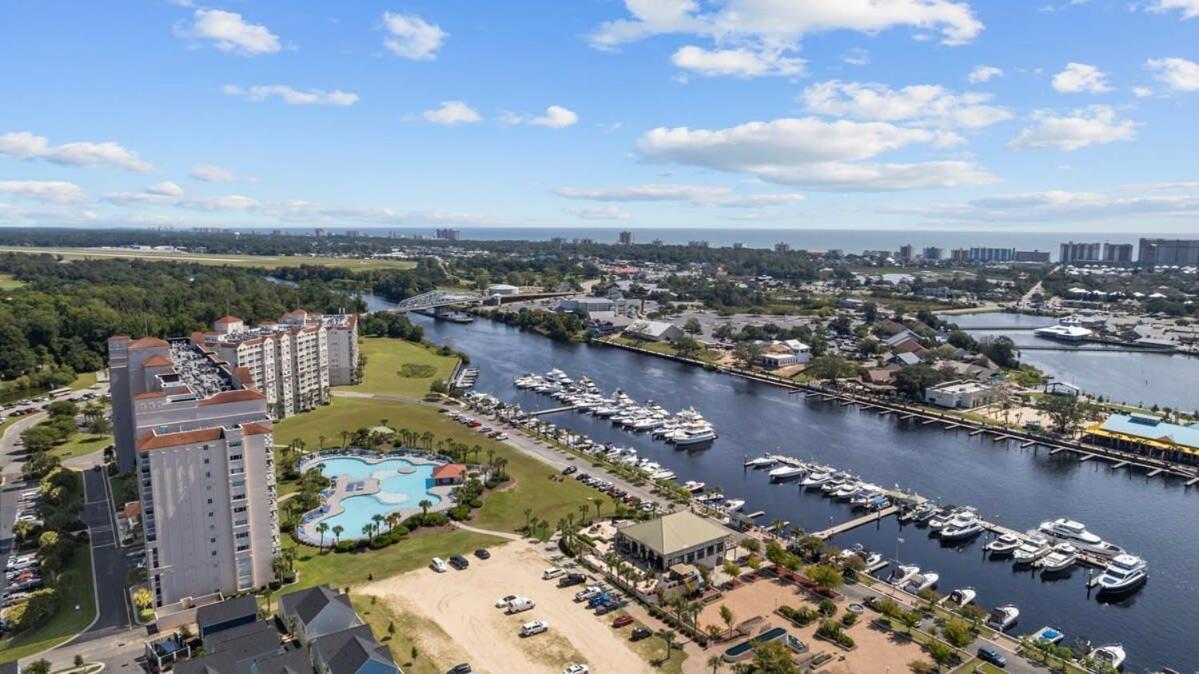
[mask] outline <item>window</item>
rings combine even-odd
[[[229,456],[229,460],[232,461],[241,460],[242,458],[242,454],[234,454]]]

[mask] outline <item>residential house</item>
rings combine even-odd
[[[445,464],[439,466],[432,471],[432,479],[435,485],[439,486],[448,485],[459,485],[465,483],[467,470],[465,465],[459,464]]]
[[[996,402],[999,388],[976,381],[954,380],[930,387],[925,391],[925,402],[942,407],[954,409],[971,409]]]
[[[302,643],[306,644],[322,636],[364,624],[352,608],[348,594],[338,592],[324,585],[314,587],[285,594],[279,598],[279,618],[283,621],[284,627]]]
[[[684,335],[682,329],[668,322],[648,320],[638,320],[633,322],[624,330],[623,334],[628,337],[639,340],[657,342],[665,342],[673,340]]]
[[[253,623],[258,620],[258,610],[255,598],[250,594],[203,606],[196,610],[196,620],[199,636],[203,639],[211,635],[239,626]]]

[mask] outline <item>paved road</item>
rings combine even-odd
[[[81,518],[88,527],[91,537],[94,570],[97,582],[98,614],[95,624],[77,639],[82,641],[105,636],[114,630],[123,631],[133,623],[125,589],[128,561],[124,550],[117,545],[115,521],[110,503],[108,482],[103,470],[84,470],[83,474],[85,490],[85,502]]]

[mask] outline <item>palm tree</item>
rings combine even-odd
[[[342,448],[346,448],[348,444],[348,439],[350,435],[349,431],[345,430],[341,431],[342,444]]]
[[[596,511],[596,518],[599,519],[601,515],[601,511],[603,503],[602,499],[598,498],[593,501]]]
[[[430,431],[425,431],[421,436],[425,449],[432,449],[435,435]]]
[[[422,499],[418,504],[422,511],[422,518],[427,516],[428,509],[432,506],[432,502],[426,499]]]
[[[335,537],[335,540],[338,544],[340,541],[340,535],[344,532],[344,528],[340,525],[334,525],[331,530]]]
[[[376,514],[371,517],[375,530],[377,531],[381,530],[381,525],[385,518],[382,514]]]
[[[659,631],[658,635],[662,638],[665,643],[666,649],[666,660],[670,660],[672,653],[673,643],[676,636],[675,632],[672,630],[664,630]]]
[[[321,451],[323,452],[324,446],[327,439],[325,435],[324,436],[323,434],[318,437],[320,450]]]
[[[523,512],[526,518],[526,530],[531,532],[531,519],[533,512],[532,508],[526,507]]]
[[[713,674],[716,674],[719,669],[723,666],[723,659],[718,655],[714,655],[709,657],[706,663],[711,669]]]
[[[371,538],[374,525],[372,523],[368,523],[363,525],[362,532],[367,539]]]
[[[322,521],[316,525],[316,529],[320,534],[320,542],[319,549],[323,551],[323,543],[325,535],[329,528],[329,526],[326,522]]]
[[[590,509],[589,505],[587,503],[583,503],[577,506],[581,516],[580,519],[580,524],[589,519],[588,517]]]

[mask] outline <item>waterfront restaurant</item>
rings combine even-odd
[[[708,519],[687,511],[680,511],[647,521],[618,527],[615,541],[617,550],[631,559],[660,573],[680,564],[690,565],[699,564],[714,568],[724,561],[726,551],[735,547],[734,532]]]
[[[1199,424],[1186,426],[1168,422],[1157,416],[1146,414],[1113,414],[1101,423],[1095,423],[1083,431],[1082,439],[1086,442],[1119,450],[1134,452],[1186,464],[1199,464]]]

